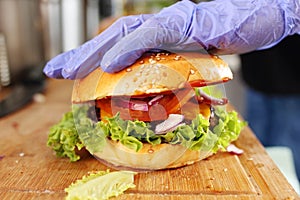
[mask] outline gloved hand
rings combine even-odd
[[[297,0],[287,2],[286,0],[219,0],[203,3],[195,4],[187,0],[183,0],[167,8],[163,9],[158,13],[153,15],[148,15],[130,16],[121,18],[102,33],[97,36],[76,49],[61,54],[49,61],[44,69],[45,74],[54,78],[65,78],[69,79],[82,78],[99,66],[106,72],[116,72],[128,66],[141,56],[145,51],[153,49],[176,50],[196,50],[205,49],[219,54],[242,53],[248,52],[260,48],[267,48],[276,44],[286,36],[296,33],[300,33],[300,2]]]

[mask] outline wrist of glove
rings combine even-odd
[[[286,36],[295,33],[300,33],[300,15],[299,11],[300,3],[296,0],[288,2],[280,0],[270,2],[257,0],[251,1],[246,0],[242,1],[232,0],[217,0],[205,3],[195,4],[187,0],[183,0],[167,8],[163,9],[158,13],[153,15],[146,15],[123,17],[103,32],[91,40],[74,50],[59,55],[48,62],[44,70],[48,76],[56,78],[67,78],[71,79],[82,78],[99,66],[105,71],[110,73],[119,71],[133,63],[137,59],[147,50],[156,49],[168,50],[172,51],[179,50],[206,50],[221,54],[236,53],[242,53],[254,50],[260,48],[267,48],[277,43]]]
[[[221,54],[242,53],[249,52],[254,50],[268,48],[275,45],[285,37],[296,33],[300,33],[300,10],[295,9],[300,6],[300,4],[297,0],[291,1],[275,0],[268,0],[262,1],[258,0],[250,1],[245,0],[239,1],[234,0],[226,1],[226,5],[223,0],[218,0],[207,3],[198,4],[196,19],[192,25],[192,27],[202,27],[199,29],[194,31],[195,39],[202,43],[206,49],[212,49],[213,53]]]

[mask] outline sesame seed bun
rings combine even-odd
[[[173,53],[146,53],[132,65],[125,69],[117,73],[112,74],[103,72],[100,67],[95,70],[83,79],[79,79],[75,81],[72,97],[72,101],[76,103],[103,98],[109,96],[125,95],[129,96],[145,94],[154,94],[176,89],[183,87],[186,82],[193,83],[200,83],[206,85],[228,81],[232,79],[232,73],[227,64],[219,57],[207,54],[190,52],[188,53],[175,54]]]
[[[232,74],[230,69],[226,63],[218,57],[213,55],[190,52],[181,54],[169,53],[146,53],[132,65],[125,69],[117,73],[112,74],[103,72],[100,67],[92,72],[85,78],[75,81],[72,97],[73,103],[79,103],[93,100],[97,100],[112,96],[129,96],[151,94],[157,94],[182,88],[187,83],[198,86],[202,86],[221,83],[232,79]],[[120,143],[106,138],[106,144],[103,151],[94,153],[95,157],[107,165],[119,169],[125,168],[135,170],[155,170],[180,167],[192,164],[210,156],[212,152],[195,151],[188,149],[184,146],[164,143],[153,146],[147,143],[143,144],[142,149],[137,152],[124,146]],[[211,107],[207,107],[209,114]]]

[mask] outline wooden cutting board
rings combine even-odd
[[[0,199],[64,199],[65,195],[64,188],[68,187],[71,183],[91,171],[109,169],[86,152],[82,152],[82,160],[71,164],[68,159],[62,159],[56,158],[52,151],[46,145],[48,131],[51,126],[59,121],[63,113],[68,112],[71,106],[70,101],[73,81],[64,80],[49,80],[44,101],[34,102],[17,112],[0,119]],[[268,155],[263,147],[247,126],[241,134],[240,138],[234,143],[245,151],[242,155],[235,155],[228,153],[219,153],[207,159],[193,165],[177,169],[140,173],[135,176],[136,188],[128,190],[117,199],[187,199],[226,199],[299,199],[299,197]]]

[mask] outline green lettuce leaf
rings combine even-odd
[[[213,129],[214,134],[218,136],[218,139],[215,145],[214,150],[220,149],[221,150],[225,151],[227,146],[231,143],[230,142],[234,141],[238,139],[239,134],[242,130],[247,124],[245,121],[241,121],[238,117],[238,113],[233,111],[229,112],[225,112],[219,109],[216,109],[216,114],[219,118],[219,122]]]
[[[78,180],[70,185],[70,186],[64,190],[67,194],[66,200],[91,200],[89,199],[100,200],[108,199],[111,197],[118,196],[124,193],[127,189],[135,187],[134,180],[134,175],[137,173],[130,171],[119,171],[111,172],[107,171],[100,171],[96,173],[89,174],[88,176],[84,176],[81,180]]]
[[[210,127],[210,122],[200,114],[189,124],[179,126],[174,131],[161,135],[156,135],[152,129],[150,124],[138,120],[132,121],[121,119],[119,113],[111,118],[107,118],[105,122],[101,121],[96,123],[87,116],[88,106],[74,106],[73,112],[66,113],[58,125],[53,126],[50,131],[47,144],[55,151],[58,156],[63,157],[69,157],[71,161],[75,161],[80,158],[76,153],[75,148],[81,149],[84,145],[88,151],[92,154],[96,152],[101,152],[105,146],[107,137],[114,141],[118,141],[125,146],[138,152],[142,147],[144,142],[154,145],[163,143],[180,144],[192,150],[198,150],[209,151],[214,153],[220,150],[225,150],[228,145],[233,141],[237,139],[242,129],[247,123],[240,120],[235,111],[227,112],[220,108],[215,108],[215,113],[219,123],[213,128]]]
[[[107,136],[108,136],[114,141],[118,141],[127,147],[136,151],[139,151],[142,147],[143,146],[143,142],[147,142],[153,145],[162,143],[161,142],[161,140],[159,136],[154,133],[151,129],[151,127],[149,124],[142,121],[135,120],[135,121],[126,120],[122,120],[119,115],[119,113],[114,116],[115,117],[109,118],[107,118],[108,123],[99,122],[99,125],[104,128],[104,127],[108,129],[108,133]]]
[[[71,111],[64,114],[60,122],[50,128],[50,132],[48,136],[47,145],[53,149],[58,157],[66,157],[70,158],[70,161],[76,161],[80,159],[79,155],[76,154],[76,149],[80,150],[84,145],[83,144],[79,138],[77,132],[76,127],[74,122],[73,113],[72,111]],[[78,112],[82,113],[86,112],[86,108],[78,108],[80,109],[85,109]]]

